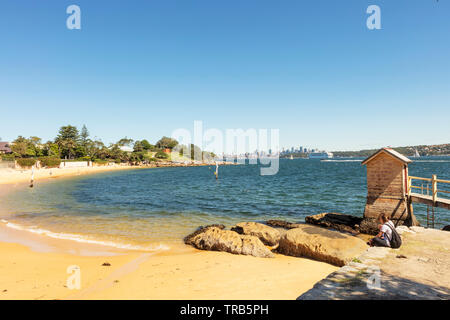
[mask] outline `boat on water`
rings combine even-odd
[[[415,149],[415,152],[413,157],[419,158],[420,156],[420,155],[417,149]]]
[[[308,158],[311,159],[328,159],[333,158],[333,153],[329,152],[312,152],[314,153],[309,153]]]
[[[290,160],[293,160],[294,159],[292,154],[290,157]]]

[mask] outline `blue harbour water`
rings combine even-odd
[[[338,212],[362,216],[366,198],[366,170],[359,160],[338,160],[327,161],[300,159],[281,159],[279,173],[272,176],[261,176],[259,165],[220,166],[219,179],[215,179],[213,166],[199,167],[159,168],[118,171],[38,183],[35,188],[27,188],[8,195],[2,204],[8,214],[2,218],[13,226],[56,237],[103,243],[125,247],[149,249],[160,244],[168,244],[181,241],[184,236],[200,225],[222,223],[228,226],[240,221],[263,221],[269,219],[280,219],[296,222],[304,221],[305,216],[325,212]],[[410,175],[425,177],[437,174],[439,178],[450,180],[450,157],[433,158],[420,158],[409,166]],[[450,224],[450,212],[438,208],[436,215],[437,227]],[[419,221],[426,224],[426,206],[415,205],[414,210]]]

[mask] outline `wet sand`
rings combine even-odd
[[[47,252],[34,251],[21,244],[0,242],[0,299],[295,299],[337,268],[327,264],[310,260],[277,255],[275,259],[268,259],[233,255],[228,253],[199,251],[189,248],[183,251],[170,250],[166,252],[132,252],[109,255],[94,248],[89,255],[71,254],[51,251]],[[72,289],[67,286],[67,278],[72,275],[66,272],[69,266],[78,266],[80,270],[81,289]],[[102,266],[105,262],[111,266]],[[78,248],[73,249],[79,252]]]

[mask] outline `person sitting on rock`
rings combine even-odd
[[[385,247],[390,247],[390,241],[392,238],[392,229],[390,228],[395,228],[395,226],[393,222],[389,220],[388,216],[386,214],[382,213],[383,214],[380,214],[378,218],[378,222],[380,223],[379,228],[379,232],[375,237],[371,239],[368,243],[370,246]]]

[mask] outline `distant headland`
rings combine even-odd
[[[423,156],[446,156],[450,155],[450,143],[445,144],[429,145],[408,146],[402,147],[393,147],[394,150],[404,155],[413,157],[418,155]],[[368,150],[352,151],[333,151],[334,157],[367,157],[376,152],[378,149],[366,149]]]

